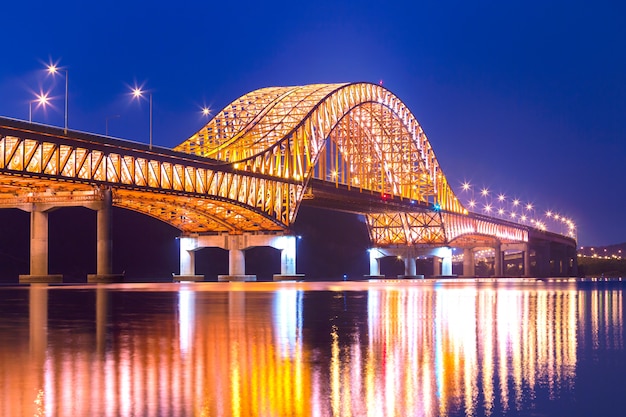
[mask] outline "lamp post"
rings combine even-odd
[[[32,123],[32,103],[36,103],[40,106],[44,106],[44,108],[46,104],[48,104],[49,99],[46,93],[42,93],[35,96],[38,97],[34,100],[30,100],[29,103],[29,123]]]
[[[64,122],[64,133],[67,134],[68,126],[68,81],[69,79],[68,74],[68,70],[57,67],[56,64],[48,64],[47,69],[49,74],[54,75],[57,73],[62,72],[64,73],[65,83],[65,101]]]
[[[118,118],[121,116],[119,115],[114,115],[106,117],[105,122],[105,136],[108,136],[108,123],[110,119],[114,118]]]
[[[152,150],[152,143],[153,121],[152,98],[152,93],[148,91],[149,99],[149,149]],[[145,92],[140,87],[136,87],[132,89],[133,98],[138,99],[142,97]]]

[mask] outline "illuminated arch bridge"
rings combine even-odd
[[[59,129],[3,119],[0,128],[0,207],[21,207],[34,213],[59,205],[97,205],[110,198],[113,205],[145,213],[177,227],[186,236],[225,234],[236,236],[251,233],[289,231],[301,204],[310,204],[365,214],[372,243],[379,248],[418,246],[467,246],[528,243],[530,235],[539,232],[526,226],[468,212],[454,194],[419,123],[402,101],[382,86],[368,83],[348,83],[266,88],[251,92],[233,101],[196,133],[172,150],[71,131],[65,134]]]

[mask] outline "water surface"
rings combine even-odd
[[[194,283],[0,287],[0,416],[493,416],[622,415],[626,407],[626,355],[624,351],[624,283],[549,282],[513,279],[504,281],[398,281],[318,283]]]

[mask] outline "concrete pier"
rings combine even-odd
[[[48,212],[34,206],[30,213],[30,274],[26,275],[19,275],[19,283],[61,283],[63,280],[63,275],[59,274],[48,274]]]
[[[96,209],[97,213],[97,238],[96,274],[87,274],[87,283],[119,283],[124,281],[124,274],[112,274],[112,192],[110,188],[107,188],[102,191],[102,200]]]
[[[97,262],[96,275],[108,275],[112,273],[112,219],[112,193],[110,189],[105,189],[103,192],[103,200],[100,209],[97,210]]]
[[[417,274],[416,259],[421,256],[433,257],[433,269],[428,276],[452,275],[452,252],[451,248],[445,247],[438,247],[434,248],[430,247],[406,246],[391,246],[389,247],[378,247],[369,249],[369,257],[370,273],[365,277],[380,277],[380,260],[385,257],[392,256],[397,257],[404,260],[405,269],[404,274],[398,276],[399,279],[420,279],[424,278],[425,274]]]
[[[464,248],[463,253],[463,277],[475,277],[475,265],[474,248]]]
[[[296,273],[296,243],[297,237],[279,232],[256,234],[252,233],[234,234],[223,233],[216,235],[193,235],[180,237],[180,276],[174,276],[175,281],[184,276],[195,277],[195,250],[206,247],[216,247],[229,251],[229,274],[218,275],[218,281],[256,281],[256,275],[246,273],[245,266],[245,249],[262,246],[275,248],[281,251],[281,258],[280,273],[273,274],[273,280],[277,281],[288,280],[303,280],[305,275]]]

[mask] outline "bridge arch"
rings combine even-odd
[[[301,184],[300,192],[290,201],[286,227],[295,219],[298,205],[302,201],[308,183],[314,179],[428,204],[456,213],[467,213],[450,188],[426,136],[416,119],[400,99],[382,86],[369,83],[346,83],[342,84],[320,84],[290,87],[271,87],[253,91],[235,100],[223,109],[200,130],[173,150],[215,159],[234,168]]]

